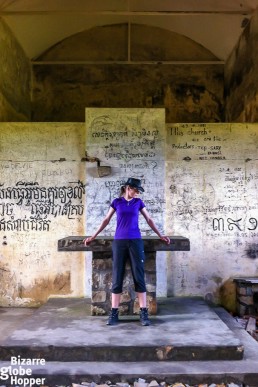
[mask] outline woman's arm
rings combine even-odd
[[[145,207],[139,212],[141,212],[145,219],[148,224],[151,228],[159,237],[162,240],[168,244],[170,244],[170,238],[166,236],[161,235],[161,234],[157,228],[153,220],[150,216]]]
[[[96,231],[93,236],[86,238],[83,241],[84,245],[86,246],[97,237],[97,236],[109,223],[112,217],[115,212],[115,211],[111,206],[106,216],[103,220],[102,222]]]

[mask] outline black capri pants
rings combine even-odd
[[[146,292],[146,288],[144,274],[144,263],[145,259],[143,239],[115,239],[112,243],[112,247],[113,255],[112,260],[113,264],[112,271],[112,293],[118,294],[122,293],[123,282],[125,270],[126,262],[128,258],[131,266],[131,267],[134,284],[136,292],[142,293]]]

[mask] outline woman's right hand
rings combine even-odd
[[[84,245],[87,246],[95,239],[92,235],[91,237],[88,237],[83,240]]]

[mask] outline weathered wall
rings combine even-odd
[[[142,197],[157,223],[166,233],[188,237],[191,242],[191,251],[168,253],[167,258],[161,257],[158,268],[158,295],[173,295],[180,296],[197,295],[222,304],[230,310],[235,309],[235,288],[231,278],[243,276],[258,276],[257,231],[258,227],[257,168],[258,124],[166,124],[166,133],[155,120],[150,110],[147,121],[159,131],[158,135],[148,139],[148,131],[138,130],[132,132],[133,112],[126,126],[120,125],[119,114],[113,117],[111,108],[108,116],[105,109],[100,109],[101,116],[93,122],[90,114],[87,120],[87,149],[91,157],[100,156],[101,165],[112,165],[112,175],[98,178],[96,172],[96,163],[86,163],[82,160],[85,156],[85,124],[65,123],[2,123],[0,133],[1,156],[0,205],[0,234],[2,242],[0,257],[0,305],[36,305],[45,301],[50,295],[67,296],[82,296],[89,295],[91,269],[80,252],[66,253],[57,251],[57,240],[70,235],[85,235],[84,218],[86,214],[88,235],[105,214],[112,197],[117,195],[121,183],[131,174],[143,178],[146,190]],[[142,221],[143,234],[150,234]],[[117,138],[118,133],[127,133],[126,138]],[[142,126],[136,109],[136,122]],[[150,155],[143,156],[147,152],[155,152],[155,158]],[[115,129],[108,119],[118,123]],[[166,178],[162,175],[164,159]],[[85,201],[88,208],[88,216],[85,212]],[[165,204],[163,200],[165,183]],[[112,224],[107,232],[112,232]]]
[[[166,122],[216,122],[223,121],[223,66],[213,65],[145,65],[99,65],[41,65],[34,66],[34,80],[32,108],[33,112],[32,121],[76,121],[83,122],[85,106],[94,107],[121,107],[142,108],[151,107],[155,108],[166,107]]]
[[[0,121],[26,121],[30,120],[31,108],[30,98],[31,88],[31,66],[29,61],[26,57],[24,52],[10,30],[0,17]]]
[[[162,29],[149,26],[131,25],[130,54],[128,58],[128,36],[127,25],[117,25],[97,27],[72,36],[59,43],[38,58],[37,64],[33,66],[32,121],[67,121],[84,122],[84,106],[93,107],[130,108],[166,108],[166,122],[218,122],[223,121],[224,111],[223,89],[224,85],[223,65],[186,65],[161,62],[175,60],[188,61],[195,60],[203,61],[216,60],[213,54],[192,40],[177,34]],[[75,62],[69,65],[69,61]]]
[[[258,9],[257,9],[240,38],[238,43],[225,64],[225,113],[226,121],[231,122],[258,122]]]
[[[57,253],[57,240],[70,235],[82,235],[84,231],[85,171],[85,163],[80,160],[84,157],[85,141],[85,128],[83,124],[57,123],[1,123],[0,128],[0,167],[1,171],[0,184],[0,232],[2,248],[0,254],[0,305],[4,306],[8,305],[21,306],[27,305],[34,306],[46,301],[49,295],[83,296],[85,291],[84,279],[84,254]]]
[[[258,124],[179,124],[177,125],[167,125],[167,165],[166,188],[167,207],[166,216],[166,227],[169,233],[176,233],[190,238],[191,244],[191,253],[176,253],[170,258],[168,263],[169,293],[177,295],[200,295],[211,301],[220,302],[230,310],[235,310],[235,287],[232,281],[232,277],[251,276],[258,276],[258,246],[257,241],[258,231],[257,166]]]

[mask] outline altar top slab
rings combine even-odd
[[[93,251],[99,252],[112,250],[112,245],[113,237],[101,236],[98,237],[87,246],[84,245],[83,240],[88,236],[70,236],[58,240],[58,251]],[[171,243],[168,245],[157,237],[150,236],[148,237],[142,237],[144,244],[144,248],[145,252],[166,251],[190,251],[190,239],[180,236],[169,236]]]

